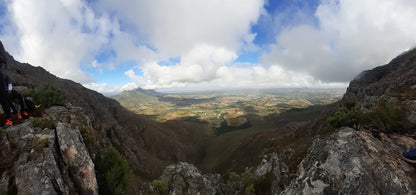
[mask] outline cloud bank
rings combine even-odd
[[[285,69],[300,72],[304,72],[309,74],[317,80],[328,82],[347,82],[363,70],[384,64],[405,50],[409,49],[416,46],[416,2],[409,0],[399,0],[395,1],[383,0],[369,0],[365,1],[355,0],[322,0],[315,13],[318,22],[318,26],[308,25],[300,25],[287,28],[283,30],[280,34],[276,36],[276,43],[272,47],[271,52],[264,55],[262,60],[267,64],[278,64]]]
[[[364,2],[357,0],[321,0],[316,9],[291,8],[286,10],[276,10],[272,13],[265,9],[266,0],[214,0],[210,1],[192,0],[121,0],[117,1],[107,0],[92,1],[70,0],[39,0],[35,1],[15,0],[2,0],[5,12],[4,17],[0,19],[0,37],[9,52],[18,60],[41,66],[60,77],[71,79],[81,83],[88,87],[107,94],[138,87],[158,89],[163,88],[227,88],[244,87],[339,86],[350,80],[361,71],[386,63],[392,58],[407,49],[416,46],[416,2],[412,0],[368,0]],[[109,83],[95,80],[94,75],[110,71],[121,71],[131,82],[123,83]],[[248,52],[260,54],[260,60],[256,62],[238,62],[239,57]],[[271,27],[263,26],[261,31],[256,32],[254,27],[262,16]],[[269,39],[275,42],[256,46],[256,39]]]

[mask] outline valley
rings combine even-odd
[[[199,129],[205,129],[201,139],[198,145],[201,149],[199,154],[200,158],[192,162],[205,172],[217,172],[226,174],[232,171],[244,172],[245,168],[258,164],[259,155],[270,152],[283,153],[289,153],[283,162],[288,166],[289,173],[295,173],[297,165],[303,157],[305,152],[316,136],[325,135],[333,130],[320,127],[321,121],[326,119],[327,115],[333,113],[337,106],[335,102],[341,99],[346,89],[310,89],[306,88],[294,89],[273,89],[205,92],[193,93],[159,93],[153,90],[138,89],[127,91],[112,97],[121,103],[125,107],[140,115],[152,118],[156,122],[170,126],[173,122],[186,123],[192,126],[196,134]]]
[[[208,123],[213,129],[220,130],[231,128],[236,129],[247,128],[255,120],[264,121],[265,117],[272,115],[278,115],[283,112],[295,108],[305,108],[314,105],[323,105],[333,103],[340,99],[345,91],[345,89],[321,89],[296,88],[292,89],[273,89],[251,90],[219,91],[191,93],[161,93],[151,90],[138,89],[129,91],[125,91],[118,95],[111,97],[120,102],[122,106],[138,114],[149,116],[159,122],[165,122],[171,120],[184,120],[202,123]]]

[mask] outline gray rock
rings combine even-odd
[[[6,131],[9,139],[16,143],[21,150],[22,150],[15,165],[14,171],[15,173],[15,182],[18,194],[67,194],[71,192],[71,187],[72,183],[68,183],[64,182],[64,178],[56,161],[53,150],[54,150],[53,144],[49,144],[50,140],[54,141],[54,131],[50,130],[41,130],[32,127],[31,122],[26,122],[26,123],[8,128]]]
[[[400,135],[389,136],[381,133],[379,139],[374,138],[369,132],[359,131],[349,128],[343,128],[331,136],[327,139],[319,139],[315,140],[306,157],[299,166],[299,175],[282,194],[416,194],[416,184],[415,167],[407,163],[401,159],[401,154],[405,149],[403,145],[395,144],[400,141],[408,148],[416,142],[412,138]]]
[[[64,103],[67,105],[63,106],[54,106],[46,110],[46,113],[48,117],[49,118],[56,121],[64,123],[69,123],[75,126],[81,127],[82,126],[92,126],[91,121],[87,114],[84,111],[84,109],[77,107],[72,106],[69,102]]]
[[[262,158],[260,163],[257,167],[253,176],[257,178],[262,177],[269,173],[272,173],[274,178],[272,182],[271,191],[272,189],[272,194],[276,194],[280,192],[282,189],[280,189],[279,184],[280,184],[281,176],[280,170],[279,161],[278,157],[276,153],[270,153],[272,154],[264,155]]]
[[[405,99],[405,101],[409,97],[405,97],[410,90],[414,90],[413,86],[416,86],[416,48],[400,55],[384,66],[380,66],[373,69],[365,71],[358,76],[352,81],[351,81],[346,93],[341,101],[347,105],[354,105],[363,109],[376,106],[378,102],[381,98],[386,98],[388,99],[394,96]]]
[[[169,185],[169,194],[224,194],[224,185],[222,181],[221,175],[215,174],[202,175],[200,171],[193,165],[185,162],[180,162],[179,164],[169,165],[165,170],[162,176],[162,180],[167,181]]]
[[[32,150],[29,152],[26,151],[22,152],[16,165],[16,176],[15,181],[17,189],[18,194],[68,194],[70,191],[68,185],[66,185],[54,158],[53,154],[50,148],[44,148],[40,151],[36,151]]]
[[[0,185],[1,189],[9,187],[9,175],[15,175],[14,182],[18,194],[98,194],[98,188],[95,176],[94,165],[82,140],[82,137],[77,129],[71,129],[69,124],[59,123],[56,130],[52,129],[33,127],[32,123],[29,121],[6,129],[6,144],[14,143],[20,152],[16,161],[13,169],[8,170],[9,174],[3,174],[0,180]]]
[[[59,147],[64,163],[69,166],[69,170],[76,185],[79,191],[83,194],[98,194],[98,187],[95,175],[94,165],[90,157],[87,149],[83,141],[82,137],[80,133],[77,129],[72,129],[70,124],[58,123],[56,129],[56,133]]]

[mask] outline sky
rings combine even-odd
[[[137,88],[178,91],[208,90],[250,88],[311,87],[346,87],[351,80],[362,71],[388,63],[391,59],[403,52],[416,46],[416,1],[412,0],[261,0],[78,0],[0,0],[0,38],[6,49],[16,60],[41,67],[62,78],[70,79],[105,95],[113,95],[125,90]]]

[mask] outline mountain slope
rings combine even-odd
[[[128,160],[135,171],[153,178],[160,176],[164,167],[169,164],[176,161],[183,161],[194,162],[200,159],[200,143],[205,137],[206,130],[204,126],[196,128],[194,124],[190,123],[174,121],[166,123],[157,123],[143,116],[140,116],[124,108],[116,101],[94,91],[88,89],[79,84],[69,80],[59,78],[51,74],[40,67],[36,67],[15,61],[11,56],[8,56],[8,66],[6,71],[11,77],[14,85],[28,86],[30,88],[36,88],[48,83],[53,85],[66,93],[67,99],[72,105],[83,108],[90,121],[91,125],[100,137],[95,141],[104,147],[112,145],[118,149]]]
[[[123,102],[124,105],[125,103],[125,107],[133,107],[131,106],[142,104],[154,102],[158,101],[158,98],[147,94],[143,93],[139,90],[140,88],[139,89],[127,91],[125,91],[121,93],[111,97],[119,102]]]

